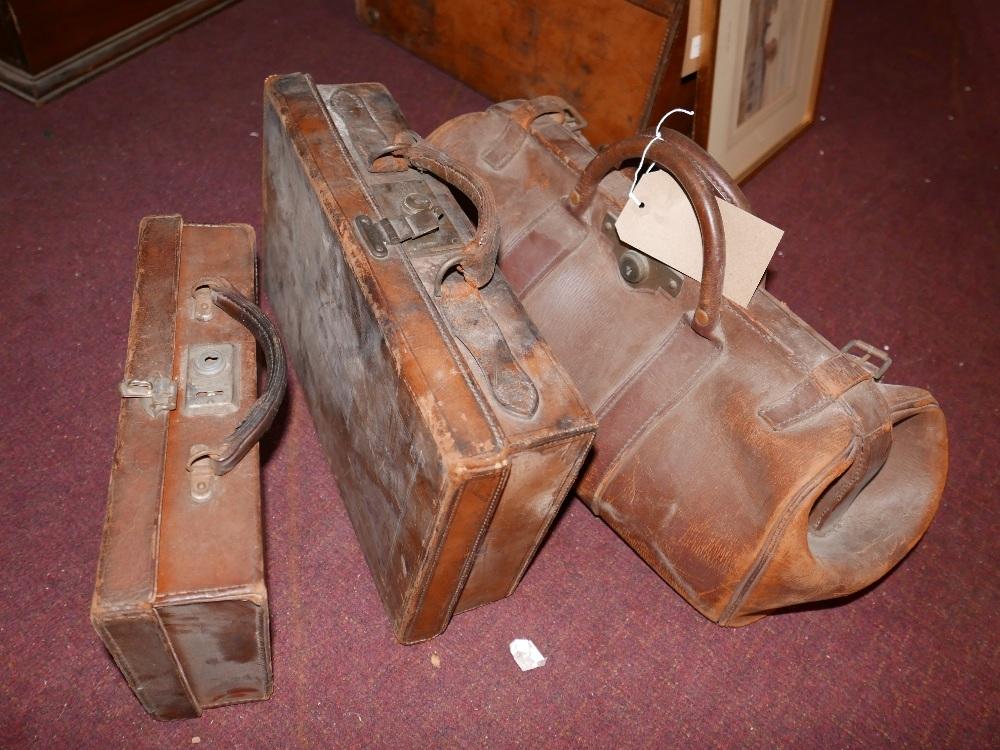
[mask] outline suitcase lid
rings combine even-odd
[[[251,413],[256,397],[256,345],[248,330],[196,289],[207,282],[253,299],[255,295],[255,269],[252,228],[246,225],[186,225],[179,216],[145,217],[140,227],[136,276],[117,435],[93,606],[95,616],[125,610],[145,610],[154,605],[238,593],[259,601],[264,595],[258,458],[256,447],[236,458],[233,467],[213,467],[211,458],[193,461],[194,452],[213,452],[236,434],[233,429],[258,421]],[[204,356],[210,371],[220,353],[226,368],[208,379],[197,377],[194,360]],[[284,390],[283,357],[279,372],[269,373],[269,384]],[[271,402],[266,420],[268,424],[278,404]]]
[[[369,83],[315,87],[308,76],[295,74],[269,78],[264,88],[283,120],[343,241],[344,254],[366,292],[405,377],[421,381],[433,398],[419,399],[430,423],[442,426],[436,438],[450,445],[471,464],[493,465],[513,449],[595,429],[594,419],[536,331],[500,272],[494,270],[495,250],[476,266],[463,251],[477,235],[449,186],[428,171],[455,184],[466,170],[437,154],[437,166],[431,164],[388,91],[380,84]],[[392,311],[405,310],[408,329],[404,335],[394,323]]]

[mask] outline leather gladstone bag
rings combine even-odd
[[[703,615],[723,625],[744,625],[777,608],[850,594],[881,578],[919,541],[937,509],[947,471],[946,421],[934,398],[923,389],[877,383],[889,361],[882,352],[857,342],[845,352],[837,349],[761,287],[745,309],[721,297],[726,248],[716,196],[746,209],[746,199],[712,158],[687,139],[669,130],[650,149],[647,157],[678,179],[695,209],[705,246],[701,284],[621,244],[613,228],[630,186],[618,166],[639,157],[651,139],[639,136],[616,143],[598,155],[576,131],[565,102],[553,97],[505,103],[447,122],[427,140],[474,168],[493,187],[504,235],[499,264],[536,324],[599,418],[598,438],[577,490],[584,501]]]
[[[91,614],[94,626],[144,708],[159,719],[195,718],[206,708],[269,698],[272,685],[267,591],[265,585],[257,440],[271,423],[283,397],[286,381],[284,356],[275,329],[256,305],[253,228],[240,224],[214,226],[185,224],[179,215],[144,218],[140,230],[136,280],[109,497]],[[260,343],[268,368],[268,384],[258,399],[256,343]]]
[[[407,644],[432,637],[444,630],[452,614],[500,599],[514,590],[569,490],[593,438],[595,419],[532,326],[502,275],[494,270],[499,231],[492,196],[482,182],[459,164],[418,142],[385,87],[375,84],[315,87],[307,75],[271,77],[265,85],[265,282],[320,437],[337,478],[342,497],[398,640]],[[478,226],[473,228],[449,187],[474,205]]]

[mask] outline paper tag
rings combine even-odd
[[[634,194],[644,204],[641,208],[628,199],[616,223],[617,232],[623,242],[697,280],[701,280],[703,253],[700,231],[694,210],[680,185],[668,172],[658,170],[642,175]],[[723,295],[741,306],[747,306],[763,275],[783,234],[782,230],[723,200],[718,199],[726,241],[725,277],[723,284]]]

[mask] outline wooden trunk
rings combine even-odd
[[[29,101],[44,102],[234,1],[229,0],[44,0],[0,0],[0,85]]]
[[[690,93],[680,91],[687,22],[687,3],[682,0],[605,0],[481,2],[477,0],[356,0],[358,17],[377,31],[495,100],[557,95],[585,114],[590,122],[584,132],[593,143],[608,143],[656,124],[659,117]],[[670,125],[690,132],[691,124],[680,120]]]

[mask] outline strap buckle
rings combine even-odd
[[[892,364],[892,358],[883,350],[875,347],[862,340],[856,339],[850,341],[841,349],[842,353],[850,355],[858,359],[861,366],[871,373],[874,380],[879,381]]]

